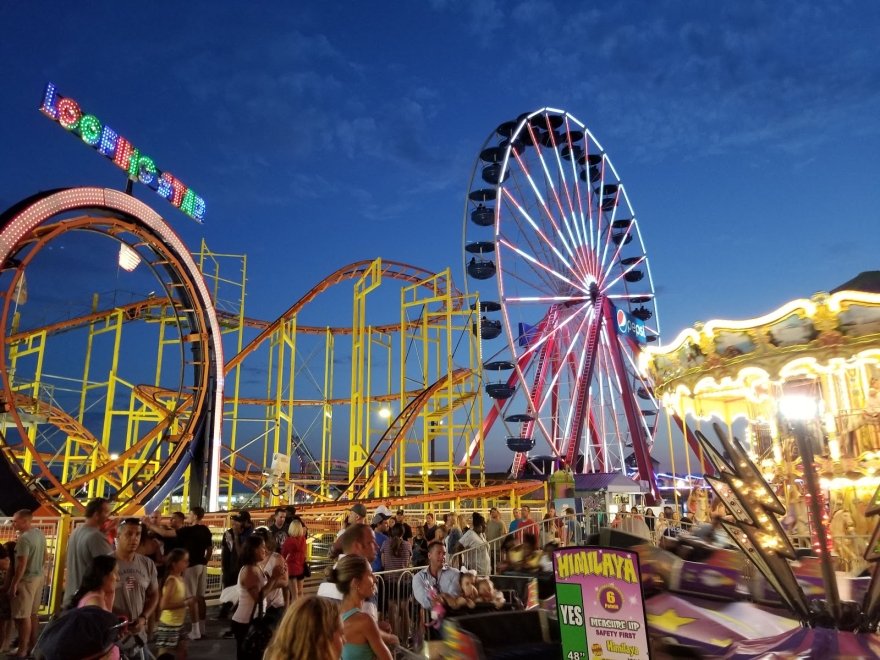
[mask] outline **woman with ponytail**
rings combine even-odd
[[[375,588],[375,581],[370,564],[364,557],[353,555],[346,555],[339,560],[334,568],[329,570],[329,581],[336,584],[343,597],[340,609],[345,639],[342,656],[342,660],[392,660],[391,652],[382,640],[378,626],[372,617],[361,611],[364,601],[372,596]]]
[[[394,571],[410,567],[412,555],[412,550],[410,544],[403,539],[404,530],[402,525],[396,525],[390,529],[390,536],[383,544],[380,550],[382,559],[382,564],[385,571]]]

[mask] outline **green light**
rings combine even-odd
[[[79,129],[80,135],[83,141],[91,146],[97,145],[100,139],[102,128],[100,121],[93,115],[89,114],[82,117],[79,124]]]

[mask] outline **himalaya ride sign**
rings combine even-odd
[[[636,318],[624,310],[615,306],[616,311],[615,316],[617,328],[620,334],[627,336],[636,341],[644,346],[647,342],[645,326],[644,322]]]
[[[645,613],[637,554],[623,550],[597,547],[571,547],[554,552],[554,573],[564,660],[646,660],[650,657],[647,634]]]
[[[191,218],[200,223],[204,221],[206,206],[204,199],[171,174],[160,170],[151,157],[139,151],[132,143],[94,115],[85,113],[79,104],[72,98],[60,96],[53,83],[47,83],[40,110],[44,115],[54,120],[64,128],[80,137],[82,141],[95,149],[128,174],[129,180],[136,180],[147,186]]]

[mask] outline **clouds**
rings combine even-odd
[[[751,145],[797,153],[804,146],[796,135],[811,127],[819,131],[830,122],[852,121],[859,131],[869,130],[865,120],[880,111],[880,65],[874,55],[858,9],[866,9],[876,24],[877,11],[862,4],[854,8],[793,2],[725,4],[710,8],[702,3],[623,3],[598,9],[577,4],[548,6],[540,1],[514,4],[502,27],[505,61],[501,67],[505,82],[523,89],[534,87],[567,103],[575,113],[592,114],[599,123],[623,125],[640,150],[639,157],[647,160],[676,147],[703,153],[715,153]]]

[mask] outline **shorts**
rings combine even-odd
[[[159,622],[156,629],[155,638],[155,645],[159,648],[174,648],[179,645],[183,626],[181,625],[177,626],[164,624]]]
[[[37,577],[23,578],[19,583],[17,596],[11,599],[11,614],[14,619],[24,619],[37,614],[40,608],[41,602],[42,589],[44,580],[42,576]]]
[[[184,582],[187,595],[204,598],[206,593],[207,565],[194,565],[186,568],[184,575]]]

